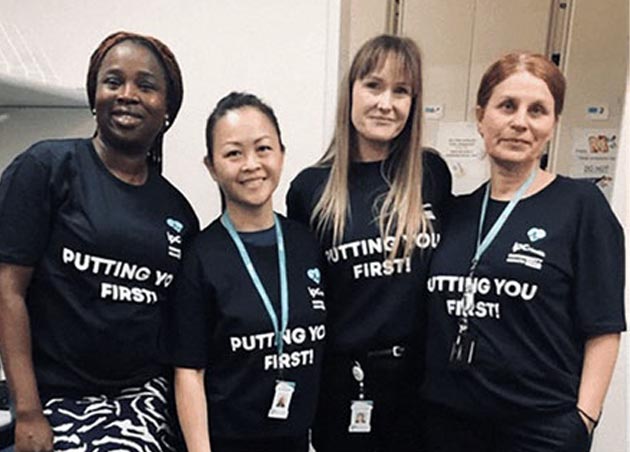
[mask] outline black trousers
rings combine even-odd
[[[269,439],[252,439],[254,440],[216,437],[211,437],[211,446],[212,452],[308,452],[309,446],[307,434],[296,437],[285,437]]]
[[[424,425],[428,451],[435,452],[589,452],[592,440],[578,412],[574,409],[559,413],[543,413],[528,417],[490,420],[482,416],[463,415],[440,406],[427,404],[427,419]]]
[[[319,403],[312,437],[313,445],[317,452],[423,452],[420,423],[423,416],[417,395],[418,380],[417,373],[409,358],[383,357],[358,359],[365,373],[365,399],[374,401],[370,433],[348,433],[351,415],[350,405],[352,400],[358,399],[358,384],[352,375],[353,357],[336,355],[328,355],[324,361],[322,381]]]

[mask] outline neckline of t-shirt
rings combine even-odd
[[[265,229],[254,231],[238,232],[238,234],[244,243],[247,245],[259,247],[266,247],[275,246],[277,242],[276,241],[275,226]]]
[[[541,189],[533,194],[523,197],[518,203],[528,202],[529,200],[533,200],[537,199],[547,193],[555,187],[561,179],[564,179],[564,177],[560,175],[556,174],[553,180]],[[491,203],[499,205],[507,204],[511,201],[508,200],[497,200],[490,197],[489,200]]]
[[[118,178],[113,174],[107,168],[104,163],[99,156],[97,152],[91,139],[87,139],[87,146],[89,150],[90,154],[92,158],[95,162],[100,171],[102,171],[111,180],[115,183],[124,188],[128,190],[139,190],[144,188],[148,186],[151,181],[153,177],[153,172],[152,168],[148,165],[147,172],[147,178],[143,184],[139,185],[131,184],[124,181]]]
[[[385,165],[389,158],[383,158],[385,159],[368,161],[354,160],[351,161],[351,165],[352,167],[361,168],[366,168],[375,167],[383,165]]]
[[[350,166],[350,173],[360,177],[375,177],[379,176],[384,179],[386,178],[386,174],[388,174],[391,160],[387,157],[386,159],[374,161],[351,161]]]

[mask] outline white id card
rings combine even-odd
[[[274,396],[272,402],[271,407],[268,413],[268,418],[279,419],[287,419],[289,415],[289,409],[293,394],[295,390],[295,383],[293,382],[278,380],[276,383]]]
[[[373,407],[373,401],[369,400],[355,400],[351,402],[351,415],[350,424],[348,430],[351,433],[367,433],[371,431],[371,414]]]

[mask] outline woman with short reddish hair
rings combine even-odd
[[[427,438],[430,451],[514,452],[518,451],[557,452],[589,451],[593,429],[599,420],[618,351],[620,334],[626,327],[624,313],[624,241],[622,229],[601,192],[594,185],[541,170],[539,161],[563,109],[565,80],[558,68],[544,56],[528,53],[512,53],[495,62],[483,76],[477,98],[477,122],[491,166],[491,180],[471,194],[457,198],[452,205],[442,241],[431,262],[428,284],[427,364],[423,395],[432,405],[427,421]]]

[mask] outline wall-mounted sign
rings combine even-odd
[[[489,178],[489,171],[488,164],[483,147],[483,142],[477,131],[477,124],[473,122],[440,122],[437,137],[437,147],[440,153],[446,160],[453,176],[453,192],[456,194],[469,193]]]
[[[586,106],[586,118],[590,120],[600,121],[609,120],[609,108],[607,104],[595,104]]]
[[[424,115],[426,119],[436,119],[438,120],[442,118],[444,114],[444,104],[434,104],[432,105],[424,105]]]
[[[609,201],[611,197],[615,174],[619,135],[615,129],[595,129],[575,128],[572,133],[573,141],[570,173],[571,177],[585,179],[596,184],[604,193]]]

